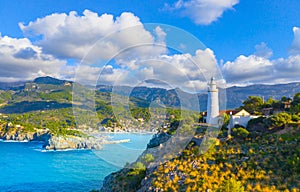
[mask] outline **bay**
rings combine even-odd
[[[48,192],[57,191],[70,192],[68,191],[81,192],[89,191],[93,189],[99,189],[105,176],[120,169],[127,162],[133,162],[144,150],[152,135],[146,134],[119,133],[117,134],[110,134],[113,140],[130,139],[130,142],[126,143],[105,145],[103,150],[96,151],[88,150],[49,151],[43,152],[41,149],[42,144],[33,142],[0,142],[0,191],[6,192],[11,191],[11,192],[44,191]]]

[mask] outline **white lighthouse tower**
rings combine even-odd
[[[206,121],[208,124],[217,125],[218,123],[219,109],[218,92],[217,84],[214,79],[213,76],[208,84],[208,94],[207,111],[207,116]]]

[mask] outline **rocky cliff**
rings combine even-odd
[[[25,131],[21,128],[23,127],[18,127],[6,125],[7,126],[4,126],[0,127],[0,139],[4,140],[25,141],[37,141],[44,142],[43,148],[47,150],[54,150],[77,149],[102,149],[102,144],[106,142],[105,138],[83,137],[67,135],[65,136],[55,136],[52,134],[46,129],[36,129],[33,131]]]
[[[102,149],[102,147],[101,145],[103,141],[101,139],[101,141],[92,137],[87,138],[72,136],[62,137],[64,136],[51,136],[51,138],[45,143],[44,148],[47,150],[56,150],[75,149]]]
[[[22,130],[14,128],[0,128],[0,139],[5,140],[25,141],[40,141],[44,142],[48,141],[51,137],[51,135],[49,131],[47,130],[38,130],[27,132],[23,132]]]

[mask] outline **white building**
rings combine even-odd
[[[247,127],[247,125],[249,121],[249,120],[260,117],[258,116],[252,115],[248,112],[246,110],[242,109],[242,110],[233,112],[235,111],[230,112],[230,118],[229,129],[234,128],[235,125],[240,125],[244,127]]]
[[[230,121],[228,126],[229,130],[228,130],[230,135],[231,128],[232,128],[236,125],[240,125],[246,128],[249,121],[250,120],[256,118],[260,117],[259,116],[251,115],[250,113],[243,109],[238,111],[236,110],[231,110],[219,111],[219,107],[218,90],[217,83],[216,83],[214,78],[211,78],[210,82],[208,82],[208,97],[207,108],[206,119],[206,123],[212,125],[218,125],[219,120],[221,115],[224,113],[230,114]]]
[[[219,116],[219,107],[218,92],[217,83],[216,83],[214,78],[212,77],[210,82],[208,84],[208,97],[207,108],[207,112],[206,123],[214,125],[216,125],[218,124]]]

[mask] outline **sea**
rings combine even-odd
[[[143,152],[151,138],[153,134],[116,133],[118,134],[108,134],[112,140],[117,140],[130,139],[130,142],[126,143],[104,145],[103,150],[77,150],[55,151],[46,151],[42,150],[42,143],[34,142],[0,142],[0,192],[76,192],[87,192],[92,190],[96,190],[101,188],[105,176],[122,168],[127,163],[134,162],[139,155]]]

